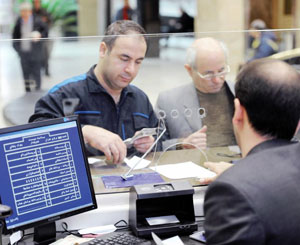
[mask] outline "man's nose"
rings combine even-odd
[[[133,62],[128,62],[128,63],[125,68],[125,71],[130,74],[133,74],[135,70],[135,63]]]
[[[213,77],[212,77],[211,81],[216,84],[218,84],[222,82],[223,82],[224,78],[219,76],[215,76]]]

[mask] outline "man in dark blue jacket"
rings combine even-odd
[[[87,73],[67,80],[57,85],[50,90],[48,94],[43,97],[37,102],[34,115],[30,117],[29,122],[40,120],[61,117],[72,114],[79,115],[84,138],[88,146],[87,148],[90,155],[99,155],[102,151],[108,160],[113,160],[114,163],[122,162],[127,153],[127,149],[124,140],[135,135],[135,133],[143,128],[156,127],[158,122],[150,102],[146,94],[136,87],[130,84],[137,74],[146,53],[147,47],[145,36],[135,34],[145,34],[144,29],[135,22],[122,20],[112,23],[108,28],[106,34],[100,45],[100,56],[98,64],[92,67]],[[145,153],[154,142],[153,136],[148,136],[136,140],[133,145],[136,151]]]
[[[257,19],[251,22],[251,30],[253,30],[249,33],[250,35],[250,45],[253,50],[254,54],[253,55],[249,60],[250,61],[257,59],[266,57],[274,54],[277,53],[279,48],[276,39],[274,32],[270,31],[271,30],[266,31],[266,25],[264,21],[259,19]]]

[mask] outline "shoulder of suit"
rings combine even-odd
[[[276,146],[262,150],[258,152],[252,153],[247,156],[241,160],[237,161],[233,167],[229,169],[219,176],[219,181],[228,181],[233,183],[254,181],[258,178],[262,179],[266,176],[271,174],[274,171],[278,171],[278,169],[283,169],[288,167],[285,165],[289,162],[292,162],[294,158],[298,159],[300,155],[299,150],[300,143],[296,143],[292,144],[284,145],[276,147]],[[287,155],[289,155],[289,159],[285,160]],[[292,168],[291,164],[289,167]],[[281,163],[286,162],[286,164]]]
[[[164,96],[168,97],[176,95],[178,93],[182,94],[186,92],[184,91],[191,90],[195,90],[194,84],[193,83],[189,83],[187,84],[181,85],[174,88],[173,88],[166,90],[163,91],[159,93],[159,96]]]

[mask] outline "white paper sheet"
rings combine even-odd
[[[130,169],[131,168],[142,158],[135,156],[130,159],[126,158],[125,157],[124,161]],[[142,159],[134,169],[136,170],[138,169],[142,169],[148,167],[151,162],[151,161],[143,159]]]
[[[111,224],[112,225],[107,225],[92,227],[87,228],[79,230],[78,232],[82,235],[85,234],[101,234],[108,233],[116,231],[116,227],[115,226]]]
[[[92,240],[94,238],[80,238],[76,236],[72,235],[68,235],[67,237],[60,239],[50,244],[51,245],[62,245],[79,244]]]
[[[163,240],[163,245],[184,245],[184,244],[180,238],[179,236],[176,236]]]
[[[151,217],[147,217],[145,218],[147,222],[150,226],[155,225],[169,224],[176,223],[180,223],[180,222],[175,215],[168,215],[166,216],[161,216]]]
[[[18,232],[14,232],[10,237],[10,244],[14,244],[18,242],[20,239],[21,241],[22,236],[22,232],[20,231],[16,231]],[[0,235],[1,237],[1,233]]]
[[[229,150],[237,153],[241,153],[241,151],[238,145],[231,145],[233,146],[228,146],[228,148]]]
[[[152,232],[152,237],[154,241],[156,244],[157,245],[184,245],[184,244],[180,238],[179,236],[175,236],[164,240],[161,240],[156,234]]]
[[[94,163],[103,161],[103,159],[101,159],[93,157],[89,157],[88,159],[88,163],[90,164],[94,164]]]
[[[210,178],[215,176],[217,175],[213,172],[209,170],[194,163],[189,161],[190,162],[186,162],[173,164],[160,165],[155,168],[156,167],[150,167],[151,169],[155,171],[155,170],[160,174],[170,179],[174,179],[191,178],[195,177],[202,178]]]

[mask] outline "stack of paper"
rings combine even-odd
[[[153,170],[156,171],[160,174],[170,179],[175,179],[192,178],[196,178],[194,177],[201,178],[211,178],[217,175],[213,172],[209,170],[194,163],[189,161],[190,162],[186,162],[173,164],[160,165],[155,167],[149,167]]]

